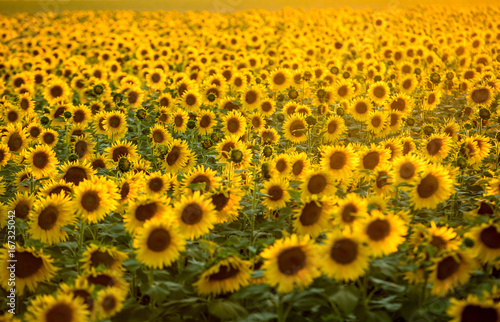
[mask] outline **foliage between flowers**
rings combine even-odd
[[[303,11],[290,9],[274,12],[255,10],[231,14],[159,12],[83,12],[2,16],[0,79],[2,130],[0,149],[2,252],[0,282],[8,292],[8,211],[16,211],[17,270],[16,274],[17,316],[5,314],[2,320],[47,320],[64,306],[73,313],[73,321],[239,320],[244,321],[390,321],[443,320],[468,321],[471,311],[478,320],[500,315],[499,290],[500,229],[496,206],[500,192],[498,176],[498,102],[500,54],[500,9],[418,8],[358,12],[352,9]],[[1,307],[7,309],[7,298],[0,299]]]

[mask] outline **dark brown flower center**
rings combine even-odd
[[[310,178],[307,186],[308,190],[311,194],[318,194],[323,192],[327,185],[327,180],[324,175],[320,174],[315,174]]]
[[[337,92],[340,98],[344,97],[348,94],[349,90],[347,86],[345,85],[344,85],[340,87]]]
[[[65,186],[57,186],[53,188],[48,194],[50,196],[52,195],[61,193],[63,191],[66,196],[70,196],[70,194],[72,191],[69,187]]]
[[[83,141],[78,141],[75,145],[75,153],[81,158],[86,155],[86,154],[88,151],[88,146],[87,142]]]
[[[185,99],[185,101],[188,106],[192,106],[196,104],[197,100],[196,96],[193,94],[188,94]]]
[[[376,86],[373,90],[373,95],[376,97],[380,99],[384,97],[386,95],[386,91],[384,87],[382,86]]]
[[[364,102],[359,102],[355,105],[355,109],[358,114],[364,114],[368,111],[368,107],[366,103]]]
[[[273,79],[274,84],[279,85],[285,84],[286,78],[284,74],[280,72],[275,75]]]
[[[81,204],[83,208],[84,209],[88,212],[92,212],[97,210],[99,207],[101,202],[101,198],[99,197],[98,192],[93,190],[89,190],[84,193],[81,199]]]
[[[445,249],[447,244],[446,240],[441,237],[442,236],[433,235],[431,239],[431,240],[430,244],[435,247],[439,249]]]
[[[240,128],[240,121],[238,118],[234,117],[227,119],[227,128],[230,133],[237,133]]]
[[[19,133],[15,132],[11,134],[7,143],[7,147],[8,146],[10,151],[15,152],[19,151],[21,148],[23,144],[23,139],[20,135]]]
[[[211,281],[222,281],[228,279],[230,279],[238,275],[240,271],[239,269],[231,266],[224,265],[220,265],[219,267],[219,271],[216,273],[210,274],[208,278],[210,282]]]
[[[161,252],[168,248],[171,242],[171,238],[170,233],[166,230],[162,228],[157,228],[150,233],[147,242],[148,249],[149,249],[155,252]]]
[[[181,216],[182,221],[186,224],[189,225],[194,225],[201,221],[201,220],[203,216],[203,211],[199,204],[195,203],[191,203],[187,205],[186,205],[183,210]]]
[[[156,192],[156,193],[161,191],[164,185],[163,180],[160,178],[151,178],[153,179],[149,180],[148,185],[151,191]]]
[[[345,205],[342,212],[341,216],[344,223],[350,223],[354,221],[355,220],[355,216],[351,215],[357,212],[358,212],[358,208],[352,203],[348,203],[350,204]]]
[[[440,152],[443,145],[443,140],[439,138],[435,138],[428,143],[426,147],[428,152],[432,157]]]
[[[204,174],[200,174],[198,175],[192,179],[191,184],[205,183],[205,186],[204,191],[207,192],[211,189],[211,182],[209,178],[205,175]]]
[[[467,304],[464,308],[461,314],[461,320],[459,321],[466,322],[474,322],[478,321],[491,322],[497,322],[499,319],[499,314],[497,310],[493,307],[486,307],[478,305],[472,304]]]
[[[478,210],[478,214],[481,215],[492,215],[494,214],[494,210],[491,205],[485,202],[481,202]]]
[[[471,96],[471,98],[475,103],[480,104],[481,104],[487,101],[491,95],[489,90],[486,88],[479,88],[481,89],[476,89],[472,91]]]
[[[459,259],[459,263],[456,260],[453,256],[449,256],[443,259],[438,263],[437,268],[437,279],[441,280],[441,281],[445,280],[450,277],[458,271],[460,266],[460,256],[458,255]]]
[[[29,252],[23,252],[15,251],[15,255],[14,259],[18,261],[17,262],[15,273],[16,277],[23,278],[27,278],[31,277],[37,273],[41,269],[43,265],[43,260]]]
[[[282,199],[284,194],[284,193],[283,189],[279,186],[271,186],[268,191],[269,199],[273,201],[278,201]]]
[[[500,234],[495,226],[490,226],[486,228],[485,228],[481,231],[480,236],[479,235],[481,241],[487,248],[492,249],[500,249]]]
[[[224,209],[228,203],[230,199],[229,195],[229,191],[227,197],[223,194],[225,193],[217,193],[211,196],[211,200],[213,205],[215,206],[215,210],[218,211],[220,211]]]
[[[211,123],[211,117],[209,115],[205,115],[201,118],[200,123],[200,127],[203,128],[208,128],[208,127]]]
[[[41,152],[36,152],[33,156],[33,164],[36,168],[40,169],[44,169],[47,165],[49,161],[48,159],[48,155],[43,151],[39,151]]]
[[[113,161],[118,162],[118,160],[122,157],[126,157],[129,153],[129,151],[127,147],[125,146],[118,146],[113,149],[113,151],[112,155]]]
[[[336,131],[338,127],[337,121],[334,120],[334,121],[329,122],[327,128],[329,134],[334,134]]]
[[[292,171],[295,176],[296,176],[300,175],[303,171],[304,167],[304,162],[302,160],[298,160],[293,164],[292,169]]]
[[[96,268],[101,264],[107,268],[111,268],[115,262],[115,259],[108,252],[104,251],[96,250],[91,254],[90,259],[90,263],[92,267]]]
[[[16,218],[26,219],[28,216],[31,209],[31,207],[28,203],[24,201],[19,201],[21,202],[18,202],[14,209]]]
[[[382,189],[385,185],[389,184],[389,175],[387,171],[380,171],[377,176],[376,181],[377,188]]]
[[[57,221],[59,213],[58,208],[52,205],[50,205],[43,209],[39,215],[38,220],[38,226],[44,230],[49,230],[53,228]]]
[[[374,241],[379,241],[384,239],[388,236],[389,236],[391,229],[391,227],[388,221],[383,219],[376,219],[370,223],[366,228],[366,232],[370,239]]]
[[[413,178],[413,177],[415,174],[415,166],[410,162],[406,162],[400,165],[399,173],[401,177],[402,178],[406,180]]]
[[[110,312],[115,309],[118,303],[116,298],[112,295],[111,294],[106,296],[101,300],[101,307],[103,308],[104,312]]]
[[[151,218],[156,215],[158,208],[157,204],[154,202],[150,203],[149,203],[142,205],[140,205],[136,208],[135,213],[135,218],[139,221],[143,222]]]
[[[127,197],[130,191],[130,184],[127,182],[125,182],[121,188],[120,192],[121,198],[122,201],[126,200]]]
[[[285,275],[294,275],[298,273],[302,269],[306,266],[306,255],[300,246],[289,248],[281,252],[278,256],[278,267],[281,273]]]
[[[401,98],[398,98],[392,102],[391,105],[391,109],[394,110],[400,111],[404,111],[406,106],[405,100]]]
[[[53,98],[58,98],[62,96],[63,94],[63,88],[61,86],[57,85],[50,89],[50,93]]]
[[[65,303],[58,303],[50,308],[46,313],[44,318],[48,321],[59,322],[64,322],[73,321],[75,318],[73,309]]]
[[[300,221],[303,226],[309,226],[314,225],[318,221],[320,217],[322,212],[322,205],[314,201],[310,202],[306,203],[302,209],[301,214],[299,218]]]
[[[245,96],[245,102],[248,104],[254,104],[257,100],[258,96],[256,92],[251,90],[247,92]]]
[[[338,170],[343,169],[347,162],[347,157],[345,153],[340,151],[335,151],[330,157],[330,168],[334,170]]]
[[[121,124],[121,119],[118,115],[114,115],[109,118],[108,123],[111,128],[118,128]]]
[[[439,182],[437,178],[433,175],[429,173],[426,177],[421,180],[417,187],[417,192],[420,198],[428,198],[434,195],[434,193],[438,190],[439,186]]]
[[[348,238],[346,238],[335,241],[330,250],[330,256],[337,264],[347,265],[351,263],[356,260],[358,253],[358,244]]]
[[[380,161],[380,156],[378,152],[374,151],[367,153],[363,158],[363,165],[365,169],[373,170],[379,163]]]
[[[301,120],[294,120],[290,125],[290,130],[291,134],[295,137],[303,137],[305,134],[300,130],[304,130],[305,129],[305,125],[303,121]]]
[[[178,146],[174,146],[168,154],[166,158],[166,160],[169,166],[173,166],[179,158],[181,154],[181,151],[179,147]]]
[[[87,176],[86,172],[83,168],[77,167],[70,167],[66,172],[63,178],[66,182],[71,182],[74,184],[78,186],[80,182],[87,178]]]
[[[100,274],[102,275],[93,276],[89,276],[87,279],[91,284],[95,284],[100,285],[106,287],[112,287],[115,283],[114,279],[110,276],[106,274]]]

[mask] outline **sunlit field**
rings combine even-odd
[[[415,7],[404,9],[247,10],[228,13],[157,11],[74,11],[0,16],[0,287],[0,321],[69,322],[98,321],[453,321],[498,322],[500,318],[500,171],[499,166],[500,8]]]

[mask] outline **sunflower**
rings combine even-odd
[[[291,170],[290,174],[296,179],[299,180],[309,171],[310,167],[310,161],[307,156],[308,155],[304,152],[300,152],[302,153],[293,153],[290,157],[290,164]]]
[[[375,135],[380,135],[387,129],[388,125],[388,117],[386,113],[381,111],[375,111],[371,113],[370,114],[366,122],[367,128],[367,129]]]
[[[327,146],[322,149],[322,154],[320,162],[322,169],[328,169],[332,174],[334,179],[338,181],[348,179],[352,175],[353,171],[357,168],[358,164],[358,159],[351,146],[350,145],[344,146],[340,146],[337,145],[333,146]]]
[[[262,97],[263,96],[263,89],[257,86],[253,86],[248,88],[242,92],[241,100],[243,105],[243,108],[248,111],[252,111],[256,109],[259,105]]]
[[[88,281],[84,279],[77,279],[73,284],[69,285],[65,283],[59,284],[59,289],[58,293],[70,295],[74,298],[78,298],[82,300],[85,307],[86,305],[86,309],[93,319],[95,310],[93,295],[95,289],[94,285],[89,285]]]
[[[453,181],[450,177],[449,172],[441,166],[433,165],[429,165],[417,179],[411,193],[414,209],[428,208],[433,209],[440,203],[448,199],[453,192]]]
[[[451,228],[444,226],[438,228],[434,221],[430,222],[431,227],[426,229],[426,239],[428,240],[423,240],[422,243],[427,243],[435,248],[439,251],[445,252],[451,250],[457,250],[459,247],[460,238],[458,237],[456,232]]]
[[[186,166],[189,160],[190,152],[189,148],[186,142],[184,142],[179,139],[175,139],[168,144],[168,151],[165,155],[163,164],[166,171],[172,174],[176,174],[181,169]]]
[[[188,114],[185,110],[181,109],[177,109],[172,115],[172,124],[173,128],[176,133],[183,133],[185,132],[187,128],[187,124],[189,119]]]
[[[358,98],[351,102],[349,109],[349,112],[356,121],[362,122],[366,121],[369,117],[370,113],[372,113],[373,109],[373,107],[372,103],[368,100],[362,98]]]
[[[276,107],[274,101],[266,98],[260,101],[259,104],[258,110],[260,114],[261,114],[264,116],[269,116],[273,115],[276,109]]]
[[[96,223],[103,220],[106,215],[117,208],[120,197],[116,186],[106,179],[99,177],[95,177],[82,181],[74,190],[74,198],[72,204],[78,215],[82,215],[83,219],[91,223]]]
[[[347,101],[351,99],[354,95],[355,93],[355,89],[353,84],[351,80],[349,79],[341,79],[341,80],[337,82],[334,86],[333,91],[336,100],[340,101],[342,100]]]
[[[133,85],[124,92],[124,94],[126,98],[125,102],[127,103],[130,108],[140,108],[144,99],[144,95],[145,95],[140,86],[136,85]]]
[[[0,169],[7,164],[7,162],[11,159],[12,155],[11,155],[9,146],[6,144],[0,144]]]
[[[9,245],[5,244],[4,247],[0,252],[0,281],[1,285],[5,290],[9,291],[11,288],[9,281],[10,275],[11,273],[8,267],[12,264],[10,260],[16,260],[15,271],[15,291],[17,295],[22,296],[27,288],[31,292],[35,291],[39,283],[43,282],[47,282],[55,275],[57,268],[52,263],[53,261],[51,257],[37,251],[31,247],[22,247],[19,243],[13,253],[11,251]]]
[[[401,142],[403,149],[402,154],[403,152],[403,156],[409,155],[411,153],[415,151],[416,147],[416,145],[412,137],[408,136],[401,138]]]
[[[128,257],[126,253],[119,251],[113,246],[99,246],[95,244],[91,244],[82,254],[83,258],[79,261],[83,262],[82,268],[86,272],[92,273],[93,272],[97,272],[101,265],[109,271],[116,271],[121,274],[122,268],[122,262],[126,260]]]
[[[2,143],[8,147],[10,152],[21,152],[25,147],[27,143],[26,133],[19,122],[17,125],[10,124],[5,128],[6,132],[2,139]]]
[[[373,184],[372,188],[374,193],[381,196],[390,196],[394,187],[394,179],[393,174],[390,170],[390,167],[386,165],[377,169],[373,174]]]
[[[58,103],[64,102],[68,97],[70,95],[71,91],[67,83],[62,80],[55,78],[53,78],[47,85],[44,90],[43,95],[47,102],[52,106]]]
[[[409,97],[409,96],[405,94],[399,93],[392,97],[389,102],[388,105],[391,111],[397,111],[401,113],[406,116],[407,115],[408,115],[412,112],[414,103],[413,99]]]
[[[271,175],[279,177],[282,178],[286,178],[289,174],[292,169],[291,167],[290,156],[287,154],[281,154],[274,157],[269,163]]]
[[[56,155],[54,151],[48,147],[44,145],[39,145],[25,152],[25,158],[30,166],[34,178],[39,179],[46,177],[51,177],[55,175],[57,162]]]
[[[482,263],[495,263],[495,261],[500,255],[500,229],[499,225],[489,222],[473,228],[468,232],[467,237],[471,238],[474,242],[474,246],[472,250]]]
[[[490,151],[492,146],[490,142],[488,137],[483,136],[476,134],[470,137],[474,140],[473,141],[477,146],[479,150],[476,156],[474,161],[476,162],[480,162],[484,159],[489,155],[490,155]]]
[[[251,263],[234,256],[231,256],[218,262],[210,267],[202,273],[197,282],[193,284],[197,289],[199,295],[217,295],[225,293],[232,293],[250,284],[251,276]]]
[[[230,188],[226,186],[227,187],[221,187],[217,189],[211,194],[210,199],[217,213],[217,223],[231,222],[235,220],[239,216],[240,200],[242,199],[243,191],[239,188],[234,187],[234,186]]]
[[[426,94],[424,98],[423,105],[423,109],[427,111],[433,111],[436,106],[440,104],[442,92],[438,90],[434,90]]]
[[[139,157],[137,153],[137,147],[131,143],[125,140],[119,140],[121,141],[114,142],[111,147],[106,148],[107,156],[108,159],[113,160],[116,164],[120,158],[123,157],[127,158],[130,161],[136,161]]]
[[[264,126],[266,123],[263,117],[259,113],[255,112],[249,115],[249,123],[252,127],[253,131],[256,132],[260,131]]]
[[[165,111],[171,110],[174,106],[174,100],[170,94],[171,93],[162,93],[158,98],[158,105],[161,112],[163,109],[167,109]],[[161,115],[159,119],[162,123],[163,122],[165,121],[161,119]],[[160,114],[165,114],[163,113],[162,113]]]
[[[295,234],[290,235],[292,236],[275,241],[273,245],[264,250],[261,255],[265,260],[263,266],[265,281],[272,286],[277,286],[277,291],[283,293],[289,293],[293,290],[295,286],[302,288],[306,287],[312,283],[314,279],[320,275],[318,268],[318,256],[315,251],[309,236],[305,236],[299,239]]]
[[[264,182],[261,192],[266,195],[262,202],[267,209],[272,210],[279,208],[284,208],[291,197],[288,191],[289,186],[287,180],[277,178],[273,178],[268,181]]]
[[[113,111],[105,114],[105,117],[102,123],[102,125],[108,137],[113,137],[114,141],[120,138],[124,135],[127,130],[127,125],[126,116],[124,113],[117,111]]]
[[[57,144],[58,140],[58,134],[55,130],[49,129],[44,129],[38,138],[38,142],[42,144],[44,144],[52,148]]]
[[[50,245],[67,240],[68,235],[66,231],[62,229],[65,226],[74,224],[76,221],[76,217],[71,207],[71,199],[63,194],[55,194],[37,201],[32,212],[29,217],[29,226],[28,233],[30,237],[41,241]]]
[[[64,163],[60,168],[61,173],[58,175],[57,180],[62,179],[68,183],[72,183],[77,187],[83,180],[91,178],[96,172],[92,167],[88,161],[82,160],[84,161],[77,161]]]
[[[191,90],[186,90],[182,95],[180,99],[180,103],[183,108],[188,112],[197,112],[199,109],[201,105],[202,101],[202,99],[200,95],[197,90],[193,89]]]
[[[99,291],[96,296],[96,316],[100,319],[108,319],[115,315],[116,313],[120,312],[123,307],[124,302],[127,296],[127,293],[121,290],[114,288],[107,288]]]
[[[402,156],[402,148],[400,140],[397,138],[391,138],[381,142],[380,145],[382,146],[390,152],[390,157],[388,161],[392,162],[397,158],[401,156]]]
[[[335,194],[336,188],[334,184],[334,179],[328,170],[320,169],[311,169],[306,173],[304,175],[303,180],[300,186],[303,198],[310,196],[330,196]]]
[[[126,212],[123,219],[125,229],[132,234],[144,225],[145,222],[156,217],[164,217],[167,212],[171,210],[169,206],[168,206],[170,202],[168,198],[157,196],[152,197],[145,194],[141,194],[136,199],[130,201]]]
[[[76,106],[72,106],[69,108],[69,112],[71,112],[71,120],[75,125],[79,125],[86,128],[87,124],[92,120],[91,114],[92,116],[93,112],[90,108],[85,105],[81,104],[83,105]]]
[[[212,229],[214,224],[217,220],[215,208],[212,203],[201,195],[199,191],[195,191],[191,196],[182,196],[180,200],[173,205],[175,218],[180,228],[191,241],[206,234]]]
[[[442,161],[448,154],[450,149],[449,142],[450,138],[446,135],[432,134],[425,142],[423,150],[422,148],[422,153],[425,157],[431,161],[436,162]]]
[[[321,234],[321,233],[329,228],[329,222],[330,216],[333,206],[333,202],[330,198],[326,197],[311,196],[305,198],[300,208],[296,208],[294,211],[296,219],[294,221],[294,231],[298,233],[301,236],[308,234],[311,238],[315,238]]]
[[[31,301],[31,304],[28,309],[26,315],[26,322],[48,322],[57,321],[80,322],[88,321],[89,313],[86,306],[81,298],[66,294],[59,294],[55,296],[47,295],[40,295]]]
[[[471,322],[475,321],[494,322],[498,321],[500,316],[500,304],[494,300],[488,299],[479,299],[476,295],[468,294],[465,300],[460,300],[453,298],[450,300],[451,304],[446,311],[447,315],[453,319],[449,322]]]
[[[8,206],[10,210],[14,211],[16,220],[18,218],[26,220],[30,217],[33,205],[35,200],[35,196],[30,194],[26,191],[24,192],[16,192],[13,199],[9,202]]]
[[[208,135],[212,133],[214,127],[217,123],[217,119],[213,111],[209,110],[200,110],[199,114],[197,118],[198,122],[198,130],[199,134],[204,135]]]
[[[337,209],[333,212],[334,216],[334,221],[342,227],[352,227],[355,222],[364,218],[368,215],[367,208],[368,205],[367,200],[361,197],[354,193],[347,193],[344,199],[338,201],[338,205]]]
[[[3,118],[7,123],[8,124],[15,124],[22,121],[26,113],[18,107],[10,104],[6,104],[3,108]]]
[[[492,87],[481,85],[477,85],[479,86],[472,87],[468,90],[467,99],[468,104],[474,107],[480,107],[480,106],[488,108],[494,100],[494,93]]]
[[[74,140],[74,143],[72,143],[72,150],[73,150],[75,154],[77,154],[80,160],[86,160],[90,159],[94,151],[95,144],[93,140],[91,140],[90,135],[88,138],[87,135],[83,135],[78,137],[78,138]]]
[[[307,128],[307,123],[304,116],[299,115],[288,116],[283,125],[283,129],[284,135],[286,139],[293,143],[299,143],[307,141],[307,136],[306,132]]]
[[[417,86],[418,85],[418,81],[414,75],[408,75],[406,76],[405,76],[401,79],[399,87],[400,91],[405,94],[411,94]]]
[[[189,195],[193,193],[197,190],[201,193],[207,193],[214,189],[218,189],[220,179],[217,175],[217,172],[209,168],[205,168],[202,164],[188,173],[182,183],[182,187],[183,193]],[[205,184],[201,187],[196,187],[197,184]]]
[[[265,128],[260,131],[260,137],[263,145],[274,145],[278,143],[280,139],[280,136],[275,128]]]
[[[336,115],[331,115],[326,121],[322,130],[324,134],[323,138],[325,142],[334,142],[345,132],[347,128],[346,128],[344,119],[340,116]]]
[[[269,77],[272,88],[278,92],[284,90],[290,86],[292,82],[292,76],[288,70],[286,69],[277,69],[270,73],[270,77]]]
[[[386,149],[372,144],[370,147],[365,147],[359,155],[359,170],[367,170],[376,171],[377,169],[386,165],[388,161],[390,156],[390,152]]]
[[[388,98],[390,94],[390,90],[386,83],[383,81],[379,81],[369,86],[368,93],[368,94],[372,101],[373,101],[380,106],[383,106],[384,103]]]
[[[234,110],[229,112],[226,116],[222,117],[222,131],[227,135],[232,135],[236,137],[239,137],[245,134],[247,123],[246,125],[246,120],[243,116],[239,111]]]
[[[358,231],[363,233],[363,239],[368,243],[369,254],[375,257],[381,257],[398,251],[398,246],[405,241],[404,235],[406,235],[407,228],[403,219],[396,215],[391,213],[385,215],[377,210],[372,210],[368,216],[361,220],[356,222],[354,231],[358,230]]]
[[[443,255],[433,260],[434,263],[431,268],[430,281],[433,285],[430,293],[437,296],[444,296],[455,287],[467,283],[470,274],[476,267],[476,262],[472,259],[468,253],[459,251],[454,251]]]
[[[328,277],[339,281],[353,281],[364,275],[369,265],[369,251],[367,247],[363,245],[361,239],[347,232],[342,232],[338,231],[333,233],[328,234],[324,244],[320,246],[318,252],[321,259],[320,264],[321,271]]]
[[[393,162],[392,167],[393,171],[392,175],[397,183],[402,182],[412,183],[418,176],[418,173],[422,171],[424,168],[425,163],[418,157],[414,155],[408,155],[396,158]]]
[[[151,195],[163,195],[167,192],[170,187],[170,174],[163,174],[159,171],[154,172],[150,174],[144,178],[144,184],[146,189],[145,192]]]
[[[162,91],[166,86],[166,80],[167,76],[165,72],[161,69],[157,68],[149,70],[149,71],[146,77],[147,83],[150,88],[154,90],[158,90]]]
[[[282,111],[285,115],[286,116],[291,116],[294,114],[296,114],[297,109],[299,105],[299,104],[293,101],[289,101],[283,106]]]
[[[458,138],[458,133],[460,130],[460,125],[457,123],[456,123],[454,119],[450,118],[451,119],[446,119],[442,130],[443,134],[447,135],[448,136],[453,140],[451,141],[456,141]]]

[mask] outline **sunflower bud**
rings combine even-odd
[[[187,123],[187,127],[190,129],[192,129],[196,127],[196,121],[192,120],[189,120]]]
[[[434,72],[432,73],[431,73],[430,77],[430,81],[435,84],[437,85],[438,84],[441,82],[441,77],[438,73]]]
[[[341,107],[339,107],[338,109],[337,107],[336,114],[340,116],[344,116],[345,114],[345,109]]]
[[[491,114],[489,110],[485,108],[481,108],[479,112],[479,115],[481,119],[485,120],[489,120],[491,116]]]
[[[103,94],[104,91],[104,87],[102,85],[98,84],[93,87],[93,92],[97,95],[99,95]]]
[[[47,116],[43,116],[41,119],[41,124],[43,125],[47,125],[50,121],[50,120]]]
[[[467,238],[464,239],[464,243],[466,247],[471,248],[475,245],[474,239],[473,241],[472,239],[467,237]]]
[[[283,94],[279,94],[277,97],[277,101],[282,102],[283,102],[285,98]]]
[[[72,117],[72,113],[69,111],[65,111],[63,114],[66,119],[70,119]]]
[[[411,127],[413,127],[414,126],[416,122],[414,118],[412,117],[408,117],[406,120],[406,124]]]
[[[43,108],[44,114],[50,114],[50,110],[48,108],[44,108],[44,110]]]
[[[130,165],[131,167],[130,161],[125,157],[121,157],[118,162],[118,169],[123,173],[128,172],[130,169]]]
[[[382,77],[379,75],[377,75],[374,77],[374,81],[377,82],[382,80]]]
[[[268,179],[270,178],[270,167],[269,163],[263,163],[261,167],[262,176],[263,178]]]
[[[314,116],[310,115],[306,117],[306,121],[308,125],[313,126],[316,124],[317,124],[317,120]]]
[[[464,156],[459,156],[457,159],[456,163],[457,165],[460,169],[464,169],[467,168],[467,162],[466,158],[462,157]]]
[[[316,94],[319,99],[321,99],[325,98],[327,93],[326,92],[324,89],[319,89],[316,93]]]
[[[426,125],[423,129],[424,134],[428,136],[429,136],[435,133],[435,131],[434,127],[430,125]]]
[[[214,93],[211,93],[207,95],[207,97],[208,101],[212,102],[215,101],[216,97]]]
[[[334,75],[337,75],[340,71],[338,67],[334,66],[330,68],[330,72]]]
[[[421,73],[421,69],[419,68],[415,68],[414,72],[416,75],[420,75]]]
[[[136,113],[136,117],[141,120],[147,117],[147,113],[145,109],[141,108],[139,109],[138,109]]]
[[[213,132],[211,135],[211,140],[214,142],[218,142],[219,140],[219,134],[217,132]]]
[[[285,119],[285,117],[283,113],[277,113],[277,118],[279,122],[283,122]]]
[[[263,150],[263,154],[265,157],[269,157],[272,156],[273,152],[273,150],[271,146],[267,145],[266,145]]]
[[[123,101],[124,97],[125,96],[121,93],[116,93],[113,97],[113,101],[117,104],[121,103]]]
[[[235,163],[238,163],[242,162],[243,158],[243,152],[239,149],[232,149],[231,152],[231,161]]]
[[[79,160],[79,156],[77,154],[73,153],[71,153],[68,157],[68,161],[71,162],[73,162]]]
[[[262,82],[263,81],[259,78],[256,78],[255,81],[256,84],[261,84]]]
[[[350,76],[350,73],[347,71],[343,73],[342,76],[345,80],[346,79],[350,78],[351,74]]]
[[[208,140],[204,140],[202,143],[203,148],[206,150],[208,150],[213,145],[211,140],[207,139]]]
[[[290,99],[294,100],[298,98],[299,94],[297,90],[293,89],[291,89],[290,91],[289,89],[288,95],[289,99]]]
[[[455,76],[453,72],[448,72],[446,75],[447,80],[453,80],[454,76]]]
[[[305,81],[309,81],[312,77],[312,73],[309,71],[305,71],[303,76]]]

